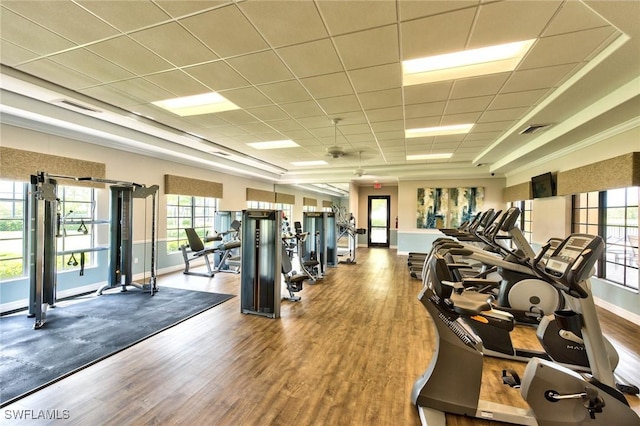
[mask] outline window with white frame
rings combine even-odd
[[[180,246],[188,244],[184,228],[194,228],[201,238],[207,236],[209,232],[214,230],[214,221],[218,203],[218,199],[214,198],[178,195],[167,195],[167,252],[174,252],[179,250]]]
[[[57,249],[58,253],[63,253],[57,256],[57,267],[58,271],[80,269],[81,257],[84,257],[84,265],[91,265],[95,264],[94,252],[84,250],[94,248],[95,223],[95,192],[94,188],[84,187],[67,186],[59,185],[56,193],[59,200],[57,204],[57,212],[60,216],[60,228],[56,240]]]
[[[578,232],[601,236],[606,244],[605,254],[597,264],[597,276],[612,282],[637,291],[639,287],[639,272],[638,231],[639,199],[640,187],[629,187],[604,191],[584,193],[573,196],[573,205],[572,226],[573,232]]]
[[[26,195],[26,183],[6,180],[0,180],[0,280],[4,280],[22,277],[27,275],[28,266],[25,227],[26,203],[25,199]]]
[[[520,212],[519,221],[519,227],[523,234],[527,242],[532,243],[532,220],[533,204],[532,200],[524,200],[522,201],[515,201],[510,204],[510,207],[515,207],[519,208]]]

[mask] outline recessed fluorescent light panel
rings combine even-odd
[[[202,94],[153,102],[152,103],[157,106],[180,116],[188,116],[206,114],[239,109],[239,107],[219,94],[214,92]]]
[[[425,128],[405,129],[405,137],[408,138],[427,137],[432,136],[440,136],[447,135],[464,134],[470,131],[474,124],[473,123],[469,124],[465,124],[442,126]]]
[[[438,154],[434,154],[412,155],[407,155],[406,157],[407,161],[420,160],[446,159],[451,158],[453,154],[451,153],[440,153]]]
[[[290,148],[299,147],[298,144],[290,140],[280,140],[276,141],[272,141],[260,142],[248,143],[246,144],[252,147],[252,148],[261,150],[268,149],[275,149]]]
[[[535,39],[522,41],[451,53],[403,61],[403,85],[407,86],[428,83],[465,78],[502,72],[513,71],[535,42]]]
[[[291,162],[290,164],[294,165],[295,166],[316,166],[325,165],[329,164],[326,161],[322,160],[315,160],[313,161],[307,161]]]

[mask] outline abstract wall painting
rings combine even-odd
[[[417,228],[437,229],[446,228],[457,228],[464,222],[470,219],[481,210],[484,198],[484,187],[468,187],[466,188],[418,188],[417,193]]]

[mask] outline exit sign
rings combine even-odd
[[[382,188],[382,184],[380,183],[374,183],[373,187],[375,188],[373,189],[380,189]]]

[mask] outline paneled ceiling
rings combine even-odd
[[[543,159],[640,124],[640,1],[477,1],[412,1],[404,0],[354,1],[315,0],[301,1],[1,1],[2,121],[11,124],[44,128],[57,132],[84,133],[82,139],[213,169],[218,169],[279,183],[388,182],[436,177],[504,176]],[[405,60],[535,38],[534,46],[514,71],[403,87],[401,60]],[[182,118],[153,105],[153,101],[217,91],[241,109]],[[474,122],[469,134],[406,139],[404,129]],[[300,147],[274,150],[255,150],[246,143],[290,139]],[[449,160],[407,161],[408,154],[453,153]],[[298,167],[292,161],[326,160],[325,166]],[[537,133],[520,134],[527,126],[551,124]],[[335,159],[326,153],[336,146],[345,154]],[[355,169],[365,169],[364,177],[354,176]]]

